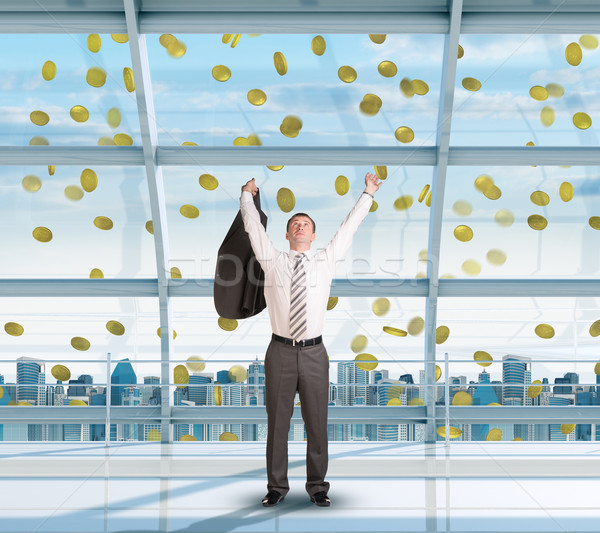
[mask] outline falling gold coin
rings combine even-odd
[[[582,58],[582,51],[580,45],[577,43],[571,42],[573,43],[568,44],[565,50],[565,56],[566,60],[570,65],[575,66],[580,65]]]
[[[567,435],[574,431],[576,427],[576,424],[561,424],[560,429],[561,433]]]
[[[391,398],[386,404],[386,406],[401,406],[402,404],[402,402],[400,398]]]
[[[473,233],[472,229],[468,226],[464,225],[458,225],[454,230],[454,235],[456,239],[462,242],[466,242],[470,241],[473,237]]]
[[[365,350],[368,344],[368,340],[365,335],[359,334],[354,337],[351,342],[350,345],[351,350],[355,353],[359,353]]]
[[[483,351],[476,351],[473,356],[474,361],[476,361],[479,366],[486,367],[491,365],[493,360],[492,356],[487,352]]]
[[[589,218],[589,224],[592,228],[596,230],[600,230],[600,217],[598,216],[594,216]]]
[[[545,339],[549,339],[554,337],[555,333],[554,329],[551,325],[547,324],[540,324],[535,327],[535,332],[538,337]]]
[[[430,186],[429,184],[426,184],[423,188],[419,195],[418,200],[419,204],[420,203],[426,198],[428,191],[429,193]]]
[[[97,144],[100,146],[114,146],[115,144],[112,137],[103,136],[98,139]]]
[[[449,425],[448,438],[452,439],[457,438],[458,438],[463,435],[462,434],[462,430],[458,428]],[[446,436],[446,430],[445,426],[439,426],[436,431],[439,436],[443,438],[447,437]]]
[[[397,210],[405,210],[411,207],[413,203],[413,197],[409,195],[405,195],[398,198],[394,201],[393,207]]]
[[[326,309],[329,310],[327,311],[334,309],[338,302],[338,297],[329,297],[328,300]]]
[[[235,35],[232,40],[230,46],[232,47],[230,48],[235,48],[239,42],[241,38],[242,35],[240,34],[235,34]]]
[[[372,202],[371,208],[370,206],[369,212],[373,212],[377,210],[378,209],[378,205],[376,201],[374,199]]]
[[[160,326],[157,330],[157,335],[160,339],[161,337],[161,330]],[[175,339],[177,336],[177,334],[175,330],[172,330],[173,332],[172,338]]]
[[[480,90],[482,85],[480,81],[474,78],[470,77],[463,78],[462,85],[466,90],[468,90],[474,92]]]
[[[386,34],[369,34],[369,37],[372,42],[376,44],[381,44],[385,41],[386,37]]]
[[[9,322],[5,323],[4,328],[6,333],[12,336],[20,336],[24,333],[24,329],[23,326],[15,322]]]
[[[388,174],[387,167],[388,166],[374,166],[374,169],[375,173],[380,180],[384,180],[386,179]]]
[[[472,405],[473,399],[471,395],[464,391],[458,391],[453,396],[451,404],[454,406],[468,406]]]
[[[436,365],[435,370],[435,379],[436,383],[441,377],[442,375],[442,371],[440,366]],[[437,344],[437,339],[436,342]]]
[[[548,127],[554,123],[555,119],[555,112],[553,108],[549,106],[545,106],[540,113],[540,120],[543,126]]]
[[[33,193],[39,191],[42,185],[42,182],[40,178],[34,175],[28,175],[23,178],[22,182],[22,186],[27,192],[31,192]]]
[[[563,182],[560,186],[559,191],[559,195],[562,201],[567,202],[568,202],[573,199],[574,193],[574,189],[572,184],[568,182]]]
[[[410,79],[408,78],[403,78],[400,83],[399,88],[400,86],[400,90],[404,96],[408,98],[412,98],[413,97],[415,93],[415,89]]]
[[[412,336],[416,336],[423,332],[425,324],[424,320],[421,316],[416,316],[412,318],[408,321],[407,329],[408,333]]]
[[[170,43],[166,48],[168,55],[173,58],[179,59],[184,56],[187,50],[186,46],[183,42],[176,39],[175,41]]]
[[[223,44],[227,44],[231,41],[235,34],[223,34],[222,38],[222,42]]]
[[[107,121],[108,125],[112,128],[117,128],[121,123],[122,117],[119,109],[114,107],[107,112]]]
[[[361,353],[355,356],[355,363],[356,367],[362,370],[366,371],[370,371],[375,369],[378,365],[377,358],[371,354],[365,353]],[[360,362],[362,361],[375,361],[373,362]]]
[[[266,94],[262,90],[258,89],[251,89],[247,94],[247,98],[250,104],[257,106],[263,105],[266,102],[267,98]]]
[[[230,368],[228,372],[228,376],[231,382],[236,383],[243,383],[247,378],[247,372],[245,368],[240,365],[235,365]]]
[[[113,227],[113,222],[110,218],[103,216],[99,216],[94,219],[94,224],[98,229],[105,230],[111,230]]]
[[[71,376],[71,372],[67,367],[63,365],[57,364],[52,367],[51,372],[52,375],[56,380],[65,382],[69,380]]]
[[[406,126],[403,126],[396,129],[395,134],[396,139],[400,142],[405,143],[411,143],[414,139],[414,133],[412,129]]]
[[[123,44],[128,42],[129,38],[128,39],[128,34],[111,34],[111,38],[116,42],[120,44]]]
[[[114,144],[118,146],[130,146],[133,144],[133,140],[129,135],[122,133],[118,133],[113,136],[113,138]]]
[[[461,268],[464,273],[468,275],[475,276],[480,274],[481,270],[481,266],[479,262],[473,259],[468,259],[462,263]]]
[[[123,70],[123,78],[125,87],[128,92],[133,92],[135,89],[135,85],[133,73],[132,69],[126,66]]]
[[[390,326],[384,326],[383,325],[382,330],[387,333],[394,336],[403,337],[407,336],[407,332],[401,329],[392,327]]]
[[[148,220],[145,224],[145,229],[152,235],[154,235],[153,222],[152,220]]]
[[[500,188],[495,185],[493,185],[493,186],[489,188],[483,193],[488,199],[492,200],[496,200],[500,198],[502,194],[502,192]]]
[[[157,442],[161,440],[161,433],[159,429],[150,429],[147,435],[146,440],[149,441]]]
[[[348,178],[342,175],[340,175],[336,178],[335,183],[335,185],[334,185],[336,193],[341,196],[347,194],[349,190],[349,182]]]
[[[220,328],[226,331],[234,331],[238,326],[238,321],[234,319],[227,319],[219,316],[218,320],[218,324]]]
[[[476,189],[483,193],[494,186],[493,179],[489,175],[483,174],[476,178],[474,185]]]
[[[54,62],[50,61],[47,61],[43,64],[42,69],[42,76],[44,80],[48,81],[52,80],[55,76],[57,72],[57,68]]]
[[[239,441],[239,439],[234,433],[230,432],[223,432],[219,437],[219,441]]]
[[[419,398],[412,398],[412,399],[408,401],[408,406],[424,406],[425,404],[423,399]]]
[[[501,266],[506,262],[507,258],[506,253],[499,249],[492,249],[487,252],[486,257],[489,263],[496,266]]]
[[[187,369],[184,365],[180,364],[174,367],[174,384],[179,386],[179,388],[182,388],[182,385],[185,385],[189,383],[189,373]]]
[[[449,328],[446,326],[440,326],[436,328],[436,344],[442,344],[448,339],[450,332]]]
[[[196,372],[201,372],[205,369],[206,365],[202,357],[195,355],[191,355],[193,356],[189,356],[185,364],[189,370]]]
[[[172,267],[170,271],[170,275],[171,279],[182,279],[182,275],[181,270],[177,267]]]
[[[565,92],[565,89],[560,84],[554,83],[548,83],[545,87],[548,93],[548,95],[554,98],[559,98],[563,96]]]
[[[90,34],[87,38],[87,42],[86,40],[88,50],[94,53],[96,53],[100,50],[101,46],[101,39],[100,35],[96,34]]]
[[[209,174],[202,174],[199,178],[199,183],[201,187],[207,190],[214,190],[218,187],[219,183],[216,177]]]
[[[579,42],[582,47],[586,49],[592,50],[597,48],[599,43],[598,39],[596,36],[592,35],[583,35],[579,38]]]
[[[373,116],[377,114],[381,108],[382,102],[380,98],[376,95],[370,93],[363,95],[363,99],[359,105],[359,110],[364,114],[368,116]]]
[[[502,431],[498,428],[493,428],[487,433],[485,441],[501,441],[503,435]]]
[[[30,139],[29,144],[31,146],[45,146],[49,145],[49,141],[45,138],[40,136],[35,136]]]
[[[216,65],[212,70],[212,75],[215,80],[220,82],[224,82],[230,79],[231,75],[231,70],[227,66],[223,65]]]
[[[54,175],[55,171],[55,165],[48,165],[48,172],[50,176]]]
[[[279,171],[283,169],[284,167],[284,165],[267,165],[267,168],[270,170],[275,171]]]
[[[171,34],[162,34],[159,38],[159,43],[165,48],[176,41],[176,37]]]
[[[357,78],[357,74],[355,69],[349,66],[343,66],[338,69],[338,76],[340,80],[346,83],[350,83],[354,82]]]
[[[101,87],[105,84],[106,80],[106,71],[99,67],[91,67],[87,72],[86,76],[86,80],[89,85],[93,87]]]
[[[282,76],[287,73],[287,62],[285,56],[280,52],[275,52],[273,58],[275,68],[278,74]]]
[[[530,196],[531,201],[536,205],[541,206],[545,206],[549,204],[550,199],[548,194],[542,191],[534,191]]]
[[[311,44],[311,49],[314,54],[318,56],[322,56],[326,49],[326,43],[324,38],[320,34],[312,39]]]
[[[372,309],[373,313],[377,316],[385,316],[389,312],[391,305],[390,301],[386,298],[377,298],[372,305]]]
[[[119,322],[114,320],[111,320],[106,323],[106,328],[109,332],[110,333],[117,336],[122,336],[125,332],[125,328],[122,323]]]
[[[600,362],[597,362],[594,368],[594,372],[596,375],[600,375]]]
[[[592,120],[588,114],[582,112],[578,112],[573,115],[573,124],[579,129],[588,129],[592,124]]]
[[[295,204],[295,198],[293,193],[290,189],[286,188],[280,188],[277,192],[276,198],[277,204],[282,211],[286,213],[290,212],[294,208]]]
[[[45,125],[49,122],[49,118],[48,114],[42,111],[36,110],[38,111],[35,111],[31,112],[30,117],[31,122],[36,125],[40,126],[44,126]]]
[[[378,72],[384,77],[390,78],[395,76],[397,73],[397,66],[391,61],[387,60],[381,62],[378,66]]]
[[[184,204],[186,205],[181,206],[179,212],[180,210],[181,215],[187,218],[192,219],[196,218],[199,216],[199,212],[198,208],[194,206],[189,204]]]
[[[90,342],[86,339],[82,337],[73,337],[71,340],[71,346],[77,350],[80,351],[87,351],[90,347]]]
[[[548,223],[546,219],[541,215],[530,215],[527,220],[528,224],[532,229],[540,231],[546,228]]]
[[[37,227],[33,230],[32,234],[35,239],[40,242],[48,242],[52,240],[53,236],[51,230],[45,227]]]
[[[417,79],[413,79],[411,83],[413,87],[414,91],[415,94],[420,95],[426,95],[429,91],[429,87],[427,83],[422,80]]]
[[[81,172],[80,181],[82,187],[84,191],[89,193],[95,190],[98,183],[98,179],[96,173],[92,169],[86,168]]]
[[[452,208],[455,214],[462,216],[469,216],[472,212],[472,207],[469,202],[462,200],[458,200],[453,204]]]
[[[514,216],[512,212],[506,209],[498,210],[495,216],[495,220],[498,225],[505,227],[510,227],[514,222]]]
[[[90,272],[89,278],[92,279],[103,279],[104,277],[103,271],[97,268],[93,268]]]
[[[532,384],[528,387],[527,392],[527,396],[532,399],[533,399],[539,396],[543,390],[543,386],[542,381],[538,380],[536,380],[532,382]]]
[[[82,199],[84,195],[84,191],[78,186],[74,185],[70,185],[65,188],[64,193],[65,197],[70,200],[74,201],[78,201]]]
[[[600,336],[600,320],[596,320],[591,326],[590,325],[589,332],[592,337],[596,337]]]
[[[464,56],[464,49],[459,43],[458,47],[458,51],[457,58],[460,59]]]
[[[302,121],[299,117],[292,115],[287,115],[283,120],[280,126],[280,132],[287,137],[291,138],[295,138],[299,133],[303,125]]]
[[[179,440],[181,442],[193,441],[197,441],[198,440],[195,436],[188,434],[184,435],[182,435]]]
[[[543,101],[547,99],[549,95],[549,94],[548,90],[544,87],[537,85],[530,88],[529,93],[532,98],[538,101]]]

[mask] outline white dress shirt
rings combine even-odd
[[[249,236],[253,251],[265,274],[264,293],[273,333],[290,339],[289,317],[291,280],[295,256],[300,253],[293,250],[286,252],[276,250],[261,223],[259,214],[254,204],[252,193],[243,190],[240,201],[241,211],[245,229]],[[306,257],[303,261],[306,271],[307,303],[307,329],[303,338],[308,339],[320,336],[323,329],[325,312],[330,292],[330,287],[335,271],[336,262],[343,258],[350,246],[355,232],[368,213],[373,201],[372,196],[367,193],[363,193],[325,249],[314,254],[309,251],[304,252]]]

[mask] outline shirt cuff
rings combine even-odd
[[[364,190],[362,194],[365,194],[369,196],[374,199],[374,195],[371,194],[365,191]]]

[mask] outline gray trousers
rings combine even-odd
[[[307,452],[306,459],[307,479],[305,487],[310,497],[319,491],[329,491],[329,483],[324,480],[328,465],[327,415],[329,395],[329,363],[327,353],[323,343],[308,347],[291,346],[271,339],[265,357],[265,396],[268,419],[268,432],[266,454],[268,485],[267,490],[275,490],[284,495],[289,491],[288,474],[288,435],[294,404],[295,392],[299,392],[302,417],[304,421],[307,435]]]

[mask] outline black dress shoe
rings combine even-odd
[[[271,490],[273,491],[269,491],[262,501],[262,506],[269,507],[277,505],[280,502],[284,500],[284,496],[277,491]]]
[[[315,493],[311,498],[311,503],[312,502],[321,507],[327,507],[331,505],[331,502],[327,495],[327,493],[323,491]]]

